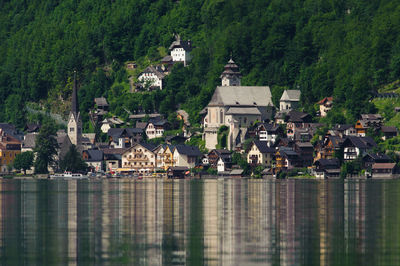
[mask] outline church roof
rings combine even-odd
[[[246,115],[261,115],[261,112],[257,109],[259,108],[253,107],[230,107],[226,113],[227,115],[231,114],[231,115],[235,114]]]
[[[280,100],[283,101],[300,101],[301,90],[285,90],[282,95]]]
[[[269,86],[218,86],[216,89],[208,106],[233,106],[237,107],[244,106],[252,106],[256,107],[263,106],[273,106],[271,98],[271,92]]]
[[[235,63],[232,58],[231,58],[226,65],[225,64],[224,70],[220,76],[221,79],[224,76],[230,76],[235,75],[239,77],[243,76],[242,75],[239,70],[239,68],[237,64],[235,64]]]

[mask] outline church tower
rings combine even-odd
[[[71,143],[78,147],[81,143],[82,129],[82,123],[79,110],[77,92],[76,72],[74,72],[74,81],[72,97],[71,111],[70,111],[68,123],[68,136],[70,139]]]
[[[239,70],[239,68],[231,58],[226,65],[225,64],[224,70],[220,77],[222,82],[222,86],[241,86],[241,79],[242,75]]]

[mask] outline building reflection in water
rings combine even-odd
[[[319,265],[399,264],[400,228],[398,224],[400,216],[400,180],[380,181],[339,181],[285,180],[281,181],[255,180],[215,179],[211,180],[144,180],[138,181],[128,180],[68,181],[0,180],[0,263],[4,265],[27,264],[61,264],[76,265],[99,264],[170,265],[196,264],[219,265],[294,264]]]

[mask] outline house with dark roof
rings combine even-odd
[[[85,150],[82,152],[82,156],[83,160],[87,163],[92,172],[97,172],[102,171],[103,167],[103,151],[98,149],[88,149],[90,150]]]
[[[294,149],[287,147],[278,147],[276,150],[275,156],[275,160],[276,162],[274,172],[275,174],[281,171],[286,171],[295,168],[302,167],[302,161],[298,153],[294,151]]]
[[[165,131],[170,129],[171,125],[166,119],[161,119],[157,118],[159,119],[150,119],[148,123],[147,124],[145,131],[146,134],[148,139],[163,137]]]
[[[100,150],[104,151],[103,152],[104,162],[105,164],[106,172],[113,172],[117,171],[117,169],[122,167],[122,154],[128,149],[120,148],[105,148]]]
[[[362,157],[363,167],[365,169],[371,169],[373,164],[376,163],[391,163],[392,161],[392,159],[387,155],[383,153],[367,153]]]
[[[376,147],[377,147],[377,145],[374,140],[370,137],[366,137],[348,136],[345,140],[342,145],[343,151],[344,160],[347,161],[356,159],[358,156],[362,156],[364,155],[369,151]]]
[[[315,167],[313,172],[317,179],[336,178],[340,177],[340,163],[339,159],[335,158],[331,159],[320,159],[314,162],[314,167]]]
[[[331,135],[336,136],[343,138],[346,136],[356,136],[357,134],[357,132],[354,126],[355,125],[347,124],[336,124],[333,129],[329,131]]]
[[[174,147],[173,156],[174,161],[176,166],[181,166],[185,167],[194,168],[202,155],[202,154],[198,148],[198,147],[180,144]]]
[[[31,151],[35,148],[36,144],[36,138],[38,134],[37,132],[32,132],[34,133],[29,133],[25,134],[24,139],[22,142],[21,152]]]
[[[176,35],[176,40],[169,46],[170,55],[165,56],[161,61],[162,64],[171,65],[176,62],[181,62],[186,66],[191,60],[191,53],[192,49],[193,49],[191,40],[186,40],[188,41],[181,40],[179,35]]]
[[[294,110],[288,112],[285,120],[287,124],[286,125],[286,133],[288,138],[292,138],[293,139],[295,138],[296,130],[301,129],[305,129],[310,128],[310,130],[312,129],[311,125],[312,119],[311,115],[301,112]]]
[[[361,114],[361,119],[356,122],[355,126],[356,132],[357,130],[357,135],[362,137],[366,136],[367,131],[369,128],[378,129],[382,126],[383,120],[382,116],[379,114]]]
[[[273,146],[279,137],[283,137],[284,135],[283,130],[278,124],[272,123],[261,123],[256,127],[255,132],[256,136],[257,136],[259,141],[263,141],[267,142],[267,145],[271,147],[272,146]]]
[[[383,135],[382,138],[384,140],[386,140],[390,138],[396,137],[398,135],[398,131],[396,127],[394,126],[381,126],[381,129],[380,129]]]
[[[284,90],[280,99],[280,111],[283,112],[288,112],[291,110],[297,109],[299,105],[300,100],[301,92],[300,90]]]
[[[318,142],[316,146],[315,147],[316,155],[315,160],[322,159],[330,159],[334,158],[335,154],[336,153],[340,151],[342,147],[342,145],[345,139],[340,137],[336,136],[327,135],[322,141]]]
[[[226,149],[214,149],[210,151],[207,156],[208,160],[208,163],[212,169],[217,169],[218,160],[221,158],[225,161],[231,161],[232,159],[232,152]]]
[[[372,178],[393,178],[393,175],[396,174],[396,163],[374,163],[372,166]]]
[[[137,88],[151,90],[158,89],[162,90],[165,76],[166,76],[160,68],[152,66],[149,66],[142,72],[138,75],[138,81],[141,82],[137,84]]]
[[[272,165],[272,161],[275,153],[275,148],[269,147],[268,142],[264,141],[254,140],[247,151],[247,161],[251,166],[255,166],[259,165],[266,166],[270,167]]]
[[[129,148],[134,143],[138,143],[142,141],[144,132],[142,129],[136,128],[110,128],[107,133],[109,137],[110,147],[113,148]]]
[[[314,149],[313,145],[309,142],[304,142],[298,141],[295,143],[294,150],[294,151],[298,153],[302,161],[302,166],[305,167],[311,166],[313,163],[313,157]]]

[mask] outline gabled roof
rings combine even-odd
[[[270,89],[268,86],[218,86],[214,92],[211,100],[207,106],[233,106],[237,107],[244,106],[251,106],[255,107],[262,106],[264,107],[269,106],[273,106]]]
[[[292,148],[286,147],[281,146],[281,147],[278,148],[281,156],[284,157],[291,158],[300,156],[299,155],[299,154],[295,152]]]
[[[344,131],[350,129],[350,128],[354,128],[354,125],[350,124],[336,124],[334,128],[334,130],[340,131]]]
[[[335,166],[340,167],[340,163],[339,159],[335,158],[331,159],[321,159],[317,160],[314,164],[318,164],[324,167],[331,166]]]
[[[193,49],[192,44],[190,40],[186,41],[182,41],[179,37],[170,45],[169,50],[171,50],[175,48],[182,48],[186,51],[189,52]]]
[[[164,79],[164,78],[166,75],[158,70],[153,66],[148,66],[150,67],[147,67],[144,71],[139,74],[139,76],[145,73],[152,73],[156,75],[159,79]]]
[[[151,123],[156,126],[163,126],[167,124],[169,124],[168,120],[164,119],[156,118],[154,119],[150,119],[148,123],[148,124]]]
[[[294,110],[291,110],[287,115],[287,120],[290,122],[310,122],[312,118],[311,117],[309,114]]]
[[[361,119],[364,120],[382,120],[382,116],[379,114],[361,114]]]
[[[108,104],[106,98],[102,97],[98,98],[96,98],[94,99],[95,103],[97,106],[101,106],[105,107],[109,105]]]
[[[261,115],[261,112],[257,109],[259,108],[253,107],[230,107],[226,113],[226,115],[233,115],[237,114],[244,115]]]
[[[262,141],[256,140],[254,141],[253,142],[253,143],[261,153],[265,154],[268,153],[274,153],[275,151],[275,149],[270,147],[269,148],[266,141]]]
[[[93,150],[87,150],[83,152],[86,152],[88,154],[88,158],[87,161],[102,161],[103,159],[103,151],[101,150],[95,149]]]
[[[382,132],[385,133],[397,133],[397,128],[393,126],[382,126],[381,129]]]
[[[324,98],[320,101],[317,103],[320,105],[322,105],[330,101],[331,103],[333,101],[333,97],[326,97]]]
[[[262,128],[269,133],[278,133],[279,129],[280,131],[280,126],[276,124],[264,123],[260,123],[257,127],[258,130],[261,130]]]
[[[345,140],[343,144],[345,146],[351,143],[354,147],[356,147],[360,149],[370,149],[376,147],[377,145],[374,140],[370,137],[368,137],[348,136]]]
[[[329,140],[330,141],[332,142],[332,145],[334,149],[339,149],[345,140],[344,138],[341,138],[337,136],[332,136],[330,135],[326,137],[326,141],[327,140],[325,144],[327,144]]]
[[[154,144],[142,142],[138,144],[140,145],[149,150],[149,151],[153,151],[156,147]]]
[[[363,155],[363,160],[365,160],[365,158],[369,157],[374,161],[378,161],[383,162],[381,161],[386,161],[388,162],[393,160],[388,156],[388,155],[380,153],[375,154],[371,153],[370,153]]]
[[[145,129],[147,127],[148,123],[149,122],[136,122],[136,128],[141,129]]]
[[[281,97],[280,101],[300,101],[301,90],[284,90],[284,91]]]
[[[190,156],[201,156],[202,154],[198,148],[199,147],[185,145],[181,144],[177,145],[176,145],[174,150],[175,150],[180,154],[182,154]]]
[[[29,133],[27,134],[26,134],[22,143],[22,148],[35,148],[36,142],[36,138],[38,134],[39,133]]]

